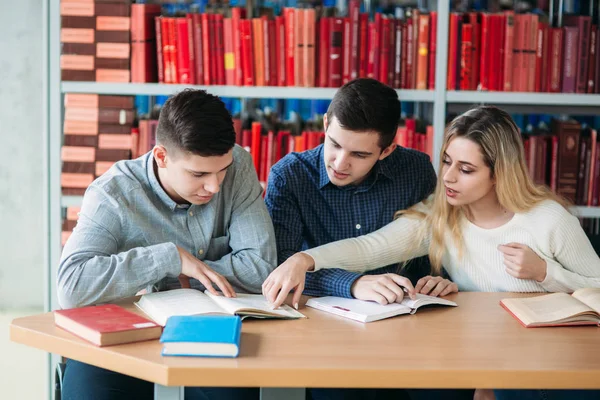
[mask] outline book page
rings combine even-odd
[[[593,312],[593,310],[573,297],[565,293],[554,293],[552,294],[528,298],[515,298],[503,299],[502,303],[525,324],[540,323],[550,323],[559,321],[582,313]]]
[[[224,296],[216,296],[205,290],[205,295],[229,313],[234,314],[239,313],[245,315],[261,317],[298,318],[304,318],[305,316],[287,305],[284,304],[277,309],[272,309],[271,305],[263,295],[237,293],[237,297],[233,298],[228,298]]]
[[[306,305],[317,309],[359,321],[364,322],[370,322],[398,315],[411,313],[411,309],[405,305],[397,303],[382,305],[375,302],[329,296],[328,297],[314,298],[309,299]]]
[[[600,288],[583,288],[585,289],[580,289],[574,292],[572,296],[585,304],[591,308],[596,312],[600,314]]]
[[[428,305],[432,305],[437,304],[435,305],[457,306],[456,303],[446,299],[441,298],[417,293],[415,301],[406,296],[401,303],[402,304],[407,306],[414,310],[415,310],[422,306]]]
[[[164,327],[169,316],[182,316],[203,314],[216,313],[225,313],[227,312],[200,291],[193,289],[177,289],[168,291],[145,294],[134,304],[137,306],[156,322]]]

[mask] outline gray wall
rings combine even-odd
[[[42,53],[42,0],[0,0],[0,308],[43,308],[44,290],[43,285],[44,263],[43,253],[44,235],[42,231],[43,213],[43,161],[42,78],[43,74]]]

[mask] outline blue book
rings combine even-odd
[[[241,333],[241,318],[237,316],[213,315],[204,315],[200,316],[173,316],[168,319],[160,340],[163,345],[162,356],[191,356],[214,357],[237,357],[239,353],[239,348]]]

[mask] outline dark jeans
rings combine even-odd
[[[154,396],[154,384],[150,382],[72,360],[68,360],[63,380],[62,393],[62,400],[142,400],[152,400]],[[259,388],[228,388],[196,387],[185,387],[185,400],[259,400]]]
[[[548,390],[544,389],[536,390],[512,390],[504,389],[502,390],[494,390],[496,400],[575,400],[596,400],[600,399],[600,390]]]

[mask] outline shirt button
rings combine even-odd
[[[193,216],[193,212],[190,211],[189,214],[189,216]]]
[[[198,249],[198,254],[201,255],[203,255],[204,252],[201,248],[199,251]]]
[[[358,229],[356,230],[361,229],[361,225],[360,224],[356,224],[356,229]]]

